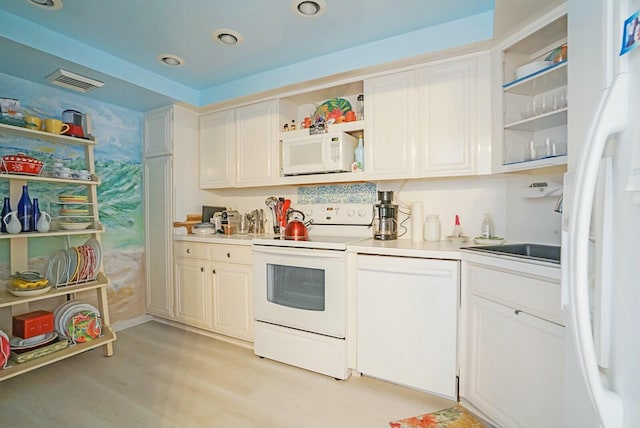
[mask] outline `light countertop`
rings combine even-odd
[[[375,240],[371,238],[360,241],[354,244],[348,245],[347,251],[354,253],[427,258],[434,258],[460,260],[463,256],[459,248],[475,245],[472,240],[462,243],[452,243],[447,241],[431,242],[422,241],[414,242],[412,240],[400,239],[387,241]],[[235,234],[231,235],[217,234],[210,235],[180,234],[173,234],[174,240],[218,244],[247,245],[252,245],[252,240],[258,238],[271,235],[258,235],[254,234],[240,235]]]
[[[433,242],[421,241],[416,242],[406,239],[401,239],[386,241],[367,239],[348,246],[347,251],[356,253],[382,255],[411,257],[432,258],[460,260],[462,256],[460,248],[463,247],[474,245],[472,240],[462,243],[453,243],[446,241]]]

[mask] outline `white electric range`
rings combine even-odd
[[[305,220],[313,219],[308,240],[289,240],[278,237],[259,238],[252,240],[254,271],[254,353],[258,355],[341,379],[348,378],[346,332],[347,306],[347,245],[372,237],[373,204],[316,204],[311,205],[299,205],[294,208],[304,213]]]

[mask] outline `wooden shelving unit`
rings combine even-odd
[[[10,196],[13,202],[19,199],[22,186],[32,182],[40,182],[49,183],[53,186],[63,184],[86,186],[88,195],[87,207],[93,224],[86,230],[53,230],[45,233],[33,232],[14,234],[0,234],[0,239],[10,239],[10,272],[19,272],[29,270],[28,261],[28,250],[29,240],[54,236],[66,236],[87,235],[99,240],[103,229],[99,221],[97,191],[100,180],[95,173],[94,148],[96,141],[48,133],[4,124],[0,124],[0,134],[45,141],[58,145],[70,145],[84,148],[85,167],[91,174],[91,180],[59,179],[42,174],[38,176],[0,173],[0,179],[9,181]],[[10,378],[95,348],[103,346],[105,355],[109,356],[113,355],[113,343],[117,337],[111,328],[107,296],[108,280],[101,265],[96,280],[53,288],[45,294],[35,296],[17,297],[7,291],[4,283],[0,284],[0,311],[10,311],[8,315],[13,316],[30,311],[30,304],[49,299],[64,297],[74,299],[78,293],[92,291],[96,293],[102,324],[102,335],[98,338],[86,343],[71,344],[62,350],[22,363],[11,360],[8,367],[0,371],[0,381]],[[11,333],[10,325],[6,325],[6,317],[2,317],[0,328],[8,334]]]

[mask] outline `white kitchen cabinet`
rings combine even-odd
[[[458,59],[416,69],[416,116],[417,135],[416,140],[417,176],[426,177],[445,175],[464,175],[490,172],[491,161],[489,149],[491,145],[490,124],[491,119],[490,86],[490,71],[488,55]]]
[[[234,114],[233,109],[206,114],[200,117],[199,169],[199,183],[201,189],[224,187],[231,187],[234,183],[235,170],[234,121]]]
[[[558,421],[562,421],[564,341],[564,328],[561,324],[560,299],[560,267],[552,267],[503,258],[464,254],[463,259],[462,282],[462,303],[463,325],[460,381],[461,397],[470,403],[498,426],[521,427],[560,426]]]
[[[364,255],[358,254],[357,259],[357,347],[357,370],[366,375],[455,399],[457,395],[457,321],[458,311],[459,261]]]
[[[240,107],[235,110],[236,148],[236,160],[237,166],[236,183],[238,187],[263,186],[275,183],[275,179],[277,175],[276,156],[278,147],[277,100],[272,100]]]
[[[173,122],[172,119],[172,112],[171,108],[161,108],[149,112],[145,114],[144,125],[144,132],[143,153],[145,157],[159,156],[164,155],[171,155],[173,150],[172,131]]]
[[[174,314],[173,319],[184,324],[210,331],[218,334],[248,342],[253,342],[253,273],[251,247],[246,245],[195,242],[190,240],[174,240],[174,247]]]
[[[490,83],[490,70],[488,53],[473,55],[445,60],[414,69],[365,80],[365,116],[367,120],[367,143],[365,147],[365,175],[370,179],[415,178],[480,174],[489,173],[491,168]]]
[[[175,320],[194,327],[207,328],[211,326],[212,312],[211,304],[212,284],[212,270],[209,258],[209,249],[207,244],[188,242],[175,242],[174,257],[175,311]]]
[[[144,212],[148,214],[145,217],[145,246],[146,300],[146,309],[148,313],[169,318],[173,318],[173,301],[171,259],[171,240],[172,208],[172,156],[159,156],[144,160]]]
[[[214,332],[244,340],[253,341],[253,272],[251,250],[248,246],[227,245],[215,244],[213,248],[213,319],[212,328]]]
[[[364,81],[365,101],[366,134],[365,157],[365,174],[368,179],[410,178],[413,172],[415,115],[414,76],[414,71],[406,71],[368,79]]]
[[[187,213],[199,213],[206,196],[198,188],[198,175],[193,163],[198,155],[198,139],[199,131],[198,114],[175,105],[145,113],[145,147],[152,147],[169,144],[170,149],[145,152],[144,165],[145,261],[146,283],[146,309],[149,314],[170,318],[174,316],[172,259],[172,237],[174,220],[184,220]]]
[[[494,58],[494,65],[497,77],[494,90],[496,131],[495,156],[496,171],[503,172],[532,169],[567,164],[567,122],[568,112],[567,83],[567,62],[566,57],[560,62],[545,69],[521,76],[516,74],[516,70],[523,65],[544,60],[550,52],[567,43],[567,19],[566,6],[561,6],[529,25],[497,46]]]
[[[460,376],[470,383],[465,389],[469,400],[500,426],[521,427],[560,426],[562,414],[563,342],[563,327],[510,307],[474,295],[470,296],[470,336],[468,362],[469,374]]]
[[[202,116],[200,120],[200,188],[205,189],[263,186],[275,184],[278,169],[277,160],[277,142],[278,104],[276,99],[222,111],[210,113]]]

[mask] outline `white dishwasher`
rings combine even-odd
[[[459,261],[368,255],[358,254],[357,259],[357,370],[366,375],[453,399],[457,399],[457,326],[459,286]]]

